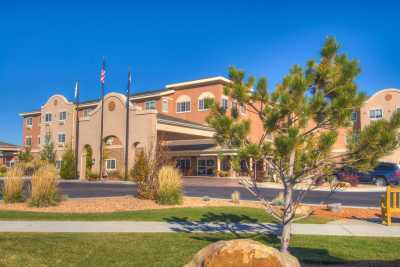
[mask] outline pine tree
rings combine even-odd
[[[61,178],[66,179],[74,179],[76,174],[75,157],[74,150],[70,147],[68,147],[66,151],[64,153],[62,157],[62,162],[60,170],[60,174]]]
[[[242,182],[263,204],[268,212],[282,223],[281,251],[288,252],[291,234],[291,224],[300,218],[295,216],[296,209],[308,190],[295,195],[294,190],[295,185],[309,180],[310,188],[322,177],[329,177],[337,166],[346,164],[365,169],[373,167],[379,158],[397,148],[397,130],[400,125],[400,113],[395,113],[390,121],[382,120],[374,122],[357,133],[351,133],[358,138],[352,138],[348,143],[348,151],[340,155],[332,154],[332,148],[338,137],[338,128],[351,128],[351,113],[359,109],[367,97],[358,91],[355,80],[361,71],[357,61],[349,59],[345,54],[339,53],[339,45],[333,37],[328,37],[321,50],[319,62],[311,59],[304,68],[297,65],[293,66],[288,73],[272,92],[267,91],[267,78],[246,77],[245,72],[232,67],[229,70],[229,77],[232,83],[224,87],[225,94],[231,96],[238,104],[245,105],[250,113],[255,114],[263,123],[263,131],[259,140],[253,141],[248,137],[251,125],[249,120],[238,115],[235,110],[230,113],[214,104],[207,122],[216,130],[215,139],[219,144],[230,147],[239,147],[239,152],[236,160],[264,161],[273,174],[277,177],[283,185],[284,202],[282,211],[272,207],[271,201],[263,197],[259,192],[254,173],[250,179],[242,178]],[[266,140],[269,135],[273,135],[273,141]]]

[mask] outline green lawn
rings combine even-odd
[[[276,222],[272,216],[266,214],[264,210],[255,208],[233,207],[197,207],[195,208],[177,208],[153,210],[124,212],[102,213],[73,214],[63,213],[26,212],[12,211],[0,211],[0,220],[46,220],[59,221],[63,220],[72,221],[115,221],[120,220],[143,221],[196,221],[211,222],[215,221],[228,222],[245,222],[249,223],[268,222]],[[307,223],[326,223],[332,219],[316,216],[312,216],[300,222]]]
[[[278,246],[278,240],[273,237],[264,238],[259,236],[251,236],[245,235],[237,236],[230,234],[192,234],[176,233],[154,234],[46,234],[20,233],[1,233],[0,238],[0,266],[138,266],[165,267],[180,266],[189,261],[199,249],[214,241],[225,239],[249,237],[274,246]],[[322,262],[327,263],[366,260],[379,260],[392,261],[400,259],[400,238],[370,238],[348,237],[310,236],[295,236],[292,243],[291,252],[303,262]]]

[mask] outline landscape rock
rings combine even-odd
[[[299,261],[293,256],[289,254],[279,252],[277,249],[270,247],[256,241],[248,239],[235,239],[237,240],[221,241],[213,243],[200,250],[189,263],[184,266],[187,267],[263,267],[300,267]]]
[[[303,205],[301,205],[297,207],[295,213],[296,215],[301,216],[311,215],[312,211],[312,207]]]

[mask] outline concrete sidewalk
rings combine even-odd
[[[170,233],[174,232],[195,233],[262,233],[279,234],[281,230],[280,226],[275,224],[260,224],[234,223],[230,224],[224,223],[203,223],[181,222],[156,222],[122,221],[105,221],[101,222],[75,221],[0,221],[0,232],[40,232],[53,233],[58,232],[81,233],[85,232],[90,233]],[[396,237],[400,237],[400,225],[390,227],[373,223],[361,223],[359,224],[349,223],[334,224],[293,224],[292,228],[293,234],[300,235],[323,235],[346,236]]]

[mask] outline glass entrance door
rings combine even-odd
[[[197,164],[197,174],[200,176],[213,176],[215,175],[216,161],[213,159],[207,158],[203,158],[205,159],[198,159]]]

